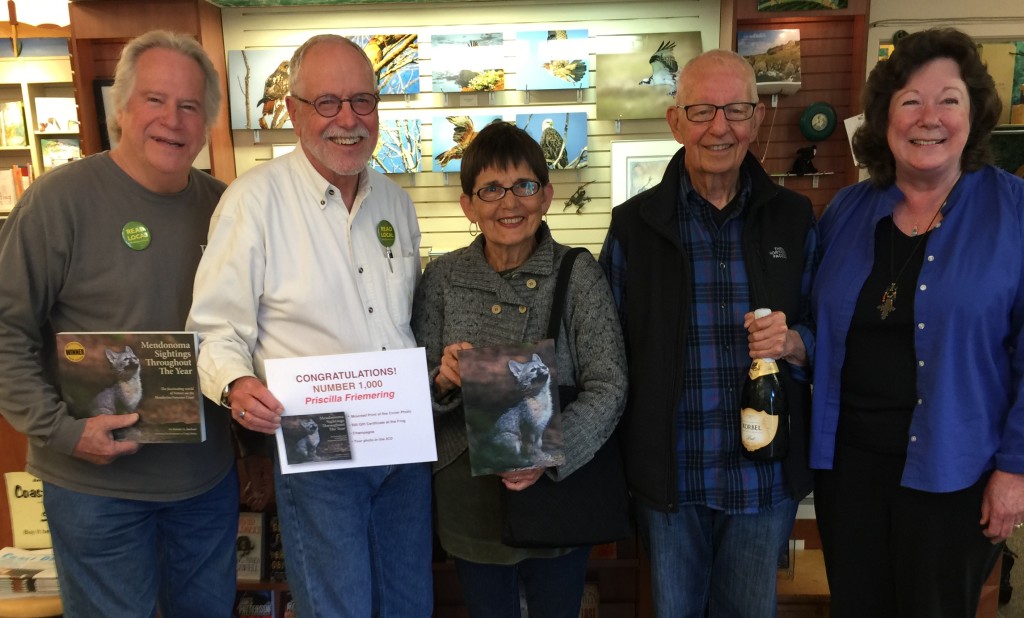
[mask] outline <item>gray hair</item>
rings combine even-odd
[[[714,49],[703,53],[689,60],[678,73],[676,102],[680,104],[684,102],[684,91],[685,79],[688,75],[693,65],[699,61],[706,61],[711,60],[720,65],[731,64],[741,68],[748,83],[749,91],[752,101],[758,101],[756,78],[753,68],[748,60],[734,51],[722,49]]]
[[[143,53],[151,49],[166,49],[178,52],[196,62],[204,75],[204,102],[205,124],[207,133],[216,119],[221,101],[220,78],[209,57],[200,44],[192,36],[163,30],[153,30],[131,40],[123,49],[115,71],[114,83],[111,89],[112,106],[106,113],[108,132],[113,138],[120,138],[121,128],[116,116],[125,109],[136,82],[138,60]]]
[[[348,45],[354,49],[366,60],[366,64],[374,84],[374,88],[376,91],[376,76],[371,62],[363,49],[349,38],[333,34],[320,34],[310,38],[297,48],[290,59],[289,70],[289,91],[294,93],[295,87],[299,82],[302,63],[307,52],[318,44],[325,43],[336,43]]]

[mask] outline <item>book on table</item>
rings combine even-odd
[[[59,584],[52,549],[39,549],[33,550],[10,547],[5,547],[0,552],[0,598],[28,594],[55,595],[59,594]]]

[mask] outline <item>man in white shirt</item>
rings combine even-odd
[[[366,166],[378,139],[376,76],[361,48],[339,35],[318,35],[305,42],[292,56],[287,107],[300,145],[295,151],[254,168],[229,186],[212,219],[209,243],[197,273],[189,326],[201,335],[199,367],[203,392],[223,403],[244,428],[271,434],[279,425],[283,406],[265,386],[265,359],[374,351],[416,347],[409,324],[414,287],[419,275],[419,229],[411,200],[398,186]],[[275,465],[276,493],[289,580],[299,616],[416,617],[432,614],[429,463],[285,474]],[[394,243],[386,247],[376,231],[382,223],[394,228]]]

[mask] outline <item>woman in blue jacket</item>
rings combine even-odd
[[[812,299],[818,329],[814,371],[811,465],[817,469],[815,499],[835,617],[892,616],[973,617],[983,583],[999,555],[1001,544],[1024,519],[1024,213],[1024,181],[988,164],[992,160],[988,135],[999,119],[1001,104],[974,42],[960,31],[945,29],[917,32],[899,41],[890,59],[879,63],[869,77],[864,96],[865,122],[853,138],[856,157],[871,172],[871,179],[839,192],[820,223],[823,255]]]

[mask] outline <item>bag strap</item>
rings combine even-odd
[[[559,334],[561,320],[571,272],[578,255],[586,251],[584,247],[576,247],[568,250],[562,259],[557,277],[547,333],[547,337],[557,341]]]

